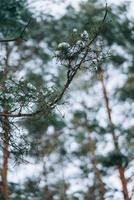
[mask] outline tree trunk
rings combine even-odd
[[[3,200],[8,200],[8,182],[7,178],[8,170],[8,164],[9,150],[8,152],[9,144],[9,131],[10,127],[9,126],[9,122],[7,117],[6,116],[3,120],[2,125],[3,125],[2,129],[3,127],[3,133],[4,131],[3,136],[3,160],[1,172],[2,185],[1,190],[2,188],[2,192]]]
[[[87,200],[94,200],[96,198],[94,196],[95,192],[95,188],[89,188],[88,191],[87,196]]]
[[[95,169],[95,174],[98,181],[98,185],[99,197],[100,200],[105,200],[105,196],[104,198],[105,193],[105,189],[103,181],[102,181],[100,172],[96,165],[96,163],[94,167],[95,167],[94,171]]]
[[[124,200],[130,200],[128,192],[127,181],[127,180],[125,176],[125,168],[121,167],[118,168],[119,172],[120,178],[122,185],[123,190],[122,193],[123,191]]]
[[[44,189],[44,193],[43,191],[44,195],[44,198],[42,199],[47,200],[53,200],[53,199],[52,195],[49,189],[48,180],[47,173],[46,162],[48,161],[44,159],[48,159],[47,158],[47,157],[48,156],[44,157],[44,158],[43,162],[44,161],[43,168],[43,174],[42,174],[44,177],[45,184]]]
[[[112,111],[109,104],[109,100],[106,88],[104,81],[104,74],[102,69],[101,68],[100,66],[99,68],[100,72],[99,76],[100,74],[100,80],[102,87],[103,93],[105,104],[106,109],[108,117],[109,122],[112,126],[113,125],[112,116]],[[122,186],[122,190],[124,198],[124,200],[130,200],[128,190],[127,184],[128,182],[126,177],[125,176],[125,168],[124,168],[120,166],[118,166],[118,170],[120,178],[120,179]],[[113,141],[115,149],[119,151],[120,152],[119,146],[118,143],[118,138],[117,138],[114,130],[112,127],[111,134],[112,132]]]
[[[2,179],[1,187],[1,191],[3,199],[1,200],[7,200],[9,199],[8,185],[7,174],[8,176],[8,167],[9,149],[9,141],[10,125],[8,117],[7,118],[6,116],[1,119],[3,135],[3,147],[2,145],[3,151],[2,165],[1,172],[1,181]],[[5,93],[6,89],[5,84],[6,79],[7,81],[7,77],[9,70],[8,60],[9,58],[9,53],[8,44],[5,44],[5,49],[6,53],[5,64],[3,74],[2,82],[1,82],[3,93],[4,98],[3,103],[3,110],[5,113],[5,115],[8,111],[6,103],[7,99]]]
[[[92,160],[93,168],[94,173],[97,181],[98,183],[97,190],[98,188],[99,195],[99,199],[101,200],[105,200],[105,196],[104,198],[105,192],[105,188],[104,184],[102,180],[101,173],[97,166],[96,154],[95,153],[96,147],[96,143],[91,137],[90,140],[92,142],[91,149],[92,154],[93,158]]]
[[[44,188],[44,200],[52,200],[53,199],[51,195],[47,184]]]

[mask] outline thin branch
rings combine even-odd
[[[16,41],[20,39],[23,39],[24,34],[31,21],[31,19],[29,19],[28,23],[25,25],[22,31],[19,36],[15,37],[17,38],[5,39],[0,39],[0,43],[3,43]]]
[[[54,108],[57,103],[61,100],[65,92],[69,87],[73,79],[77,72],[80,68],[84,61],[89,51],[89,49],[91,45],[97,37],[101,31],[104,23],[107,16],[108,11],[107,6],[107,2],[106,4],[105,13],[101,23],[100,24],[99,28],[98,26],[98,30],[94,35],[94,36],[91,41],[89,41],[88,45],[85,47],[87,48],[82,58],[78,64],[74,66],[72,66],[71,72],[70,69],[68,69],[67,74],[67,80],[64,86],[64,87],[61,92],[55,100],[48,105],[50,108]],[[36,111],[31,113],[14,113],[16,114],[10,113],[0,112],[0,116],[13,117],[11,118],[28,117],[32,117],[41,113],[43,113],[43,111],[44,110],[40,109]],[[27,25],[26,25],[18,38],[9,40],[5,42],[16,41],[14,40],[18,39],[23,36],[24,33],[26,29],[30,22],[30,19]]]

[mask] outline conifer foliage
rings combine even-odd
[[[98,0],[88,1],[80,4],[79,10],[75,10],[72,6],[68,6],[64,15],[58,18],[52,15],[42,13],[38,15],[29,6],[29,1],[23,0],[0,0],[0,44],[1,48],[0,57],[0,172],[0,200],[21,200],[25,199],[32,200],[95,200],[116,199],[133,200],[133,188],[132,190],[133,178],[132,166],[133,160],[133,86],[134,81],[133,68],[133,21],[127,17],[128,8],[128,4],[122,4],[118,6],[108,7],[107,2],[104,6]],[[23,166],[27,166],[32,163],[35,168],[34,177],[25,178],[25,170],[22,183],[8,178],[8,174],[14,174],[14,163],[17,170]],[[115,78],[118,83],[114,86],[109,84],[114,80],[113,74],[119,76]],[[111,185],[110,180],[114,177],[114,181],[119,181],[119,188],[115,184]],[[65,118],[62,113],[65,107]],[[69,98],[71,103],[66,102]]]

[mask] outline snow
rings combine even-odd
[[[66,49],[70,47],[70,45],[68,44],[69,43],[63,42],[58,45],[58,49]]]

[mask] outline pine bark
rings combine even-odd
[[[1,175],[1,182],[2,180],[1,187],[2,200],[7,200],[9,199],[8,182],[8,167],[9,149],[9,141],[10,125],[8,117],[5,115],[1,120],[2,125],[3,139],[3,146],[2,144],[3,152],[2,162]],[[3,101],[3,110],[5,114],[8,112],[7,106],[6,103],[7,99],[6,98],[5,91],[6,89],[5,82],[7,79],[8,74],[9,70],[8,59],[9,57],[8,44],[6,44],[5,47],[6,54],[4,70],[3,74],[3,78],[1,83],[2,87],[4,100]]]
[[[100,74],[100,80],[102,87],[103,94],[105,103],[106,111],[107,111],[108,119],[110,124],[113,125],[112,114],[112,109],[110,108],[109,99],[106,87],[104,81],[104,73],[102,69],[101,70],[101,66],[99,69],[100,71],[99,76]],[[125,168],[121,166],[118,166],[118,170],[119,174],[122,187],[122,191],[124,199],[125,200],[130,200],[128,189],[128,182],[126,177],[125,176]],[[112,136],[115,149],[116,151],[117,149],[120,153],[120,151],[118,143],[118,138],[116,136],[114,129],[112,128],[111,132]]]
[[[3,127],[3,160],[1,172],[2,186],[2,194],[3,200],[7,200],[9,199],[8,196],[9,192],[8,191],[8,181],[7,177],[8,173],[8,166],[9,150],[9,128],[10,130],[9,122],[7,117],[4,117],[2,124],[3,125],[2,129]]]

